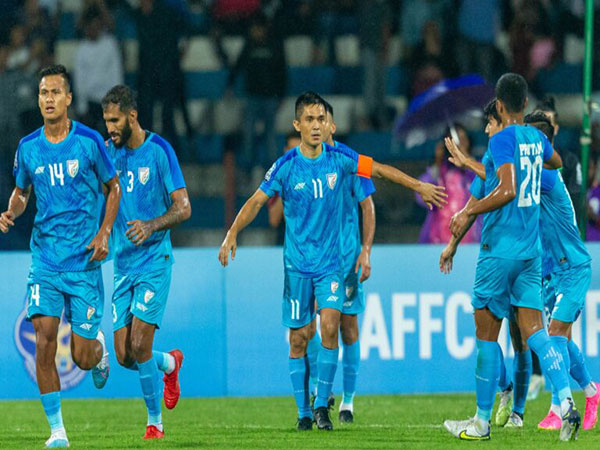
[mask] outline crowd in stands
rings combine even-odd
[[[66,33],[77,44],[72,61],[74,101],[71,113],[73,117],[105,134],[100,101],[105,92],[115,84],[128,83],[138,91],[140,123],[161,133],[181,153],[184,165],[197,163],[200,130],[189,109],[190,88],[184,61],[193,37],[205,36],[225,73],[221,91],[210,98],[225,105],[243,104],[240,127],[218,137],[235,156],[243,180],[255,182],[281,152],[284,133],[275,125],[287,97],[295,95],[290,69],[295,50],[284,44],[289,37],[302,36],[310,40],[310,59],[307,70],[326,67],[334,72],[346,65],[338,41],[343,36],[356,36],[358,65],[340,74],[360,74],[349,83],[351,94],[361,105],[347,132],[393,133],[394,123],[412,98],[444,79],[477,72],[492,84],[506,70],[523,74],[529,82],[532,95],[539,98],[565,86],[559,93],[580,93],[584,5],[584,0],[141,0],[3,0],[0,19],[0,202],[6,202],[14,184],[10,174],[14,153],[20,138],[41,125],[36,99],[38,69],[59,60],[57,48]],[[381,189],[378,223],[384,229],[399,219],[408,232],[376,234],[376,241],[445,242],[448,233],[440,226],[466,199],[470,177],[449,166],[440,142],[405,164],[401,157],[388,157],[416,176],[446,185],[455,199],[448,211],[427,213],[418,206],[386,201],[385,188]],[[589,174],[588,239],[600,240],[600,192],[597,160],[600,147],[600,134],[595,126]],[[577,126],[563,132],[562,151],[579,155]],[[399,102],[391,101],[389,68],[396,65],[402,69],[402,85],[391,88]],[[600,25],[594,28],[594,72],[600,74]],[[467,153],[477,131],[458,126]],[[244,41],[238,52],[231,52],[226,41],[229,36],[240,36]],[[201,121],[216,122],[216,107],[207,109]],[[133,37],[137,42],[136,53],[126,51],[127,43]],[[343,88],[334,86],[333,91],[323,95],[344,93]],[[467,239],[477,240],[477,229]],[[175,116],[182,118],[182,127],[176,124]],[[26,239],[13,244],[26,247]],[[2,248],[10,247],[3,238]]]

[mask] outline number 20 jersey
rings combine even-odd
[[[509,163],[514,165],[516,178],[516,195],[514,199],[499,209],[484,214],[481,241],[481,257],[486,256],[520,260],[526,260],[541,256],[541,247],[539,231],[541,174],[544,162],[552,156],[553,149],[546,136],[533,126],[521,125],[511,125],[498,133],[491,138],[483,161],[486,173],[485,194],[488,195],[499,183],[496,171],[503,165]]]
[[[88,262],[91,252],[85,248],[92,240],[98,231],[104,199],[101,186],[115,176],[115,169],[107,154],[105,145],[99,133],[73,120],[72,127],[66,138],[59,143],[50,143],[44,135],[44,127],[40,128],[21,140],[15,157],[14,172],[16,184],[21,190],[33,185],[35,194],[37,211],[31,238],[32,268],[44,269],[55,272],[76,272],[93,269],[101,264],[97,261]]]

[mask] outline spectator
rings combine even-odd
[[[470,197],[470,185],[473,179],[472,173],[455,167],[448,160],[449,153],[446,151],[443,139],[436,146],[434,164],[428,167],[426,171],[418,180],[431,183],[446,187],[446,191],[448,204],[442,209],[434,207],[433,210],[428,210],[425,222],[419,236],[419,242],[435,244],[448,243],[452,235],[449,228],[450,219],[453,215],[464,207]],[[452,136],[459,148],[465,155],[470,156],[471,142],[465,129],[461,124],[456,124],[447,130],[444,136]],[[463,239],[463,243],[475,242],[479,241],[479,226],[473,226]],[[426,207],[418,195],[416,196],[417,204]]]
[[[22,23],[26,24],[29,38],[31,41],[42,40],[46,49],[52,53],[57,35],[57,29],[56,16],[51,14],[47,9],[41,6],[39,0],[26,0],[22,11],[20,19]],[[41,43],[36,45],[41,47]]]
[[[280,103],[286,91],[287,70],[282,39],[275,39],[271,33],[270,23],[264,16],[260,15],[255,17],[251,26],[244,46],[236,63],[230,72],[227,84],[229,96],[236,78],[241,74],[245,76],[245,103],[243,139],[243,150],[244,156],[255,168],[257,173],[260,166],[260,173],[276,159],[277,152],[275,138],[275,118]],[[266,144],[257,149],[254,141],[256,136],[256,127],[259,121],[263,123],[264,135]]]
[[[7,65],[7,69],[13,69],[24,70],[29,63],[30,51],[27,42],[27,29],[25,25],[19,23],[12,27],[10,31],[10,50]]]
[[[600,186],[598,170],[598,157],[592,154],[589,161],[588,182],[589,187],[588,192],[587,212],[588,220],[586,230],[586,240],[591,241],[600,241]]]
[[[93,6],[84,11],[81,21],[85,37],[76,50],[73,71],[75,91],[76,109],[79,119],[85,124],[105,134],[106,132],[102,114],[101,100],[108,90],[118,84],[123,84],[124,78],[121,55],[116,38],[105,30],[106,21],[99,7]]]
[[[313,38],[315,43],[314,64],[323,64],[338,65],[335,48],[335,38],[341,35],[348,34],[354,34],[358,31],[357,10],[357,3],[372,5],[372,1],[340,0],[313,0],[313,5],[312,12],[317,21],[317,25],[314,30],[316,33]]]
[[[391,11],[387,0],[373,0],[368,2],[361,2],[358,10],[361,51],[361,59],[363,66],[363,99],[371,126],[377,129],[385,127],[387,122],[385,98],[386,64],[388,44],[391,32]]]
[[[429,20],[437,23],[443,36],[448,38],[449,32],[448,25],[450,21],[448,19],[452,10],[452,0],[422,0],[420,1],[406,1],[402,2],[402,6],[400,20],[401,35],[407,58],[409,58],[415,53],[415,49],[419,43],[424,33],[424,29],[425,25]]]

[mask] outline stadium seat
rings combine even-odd
[[[243,48],[245,41],[244,37],[236,36],[228,36],[223,39],[223,48],[228,58],[230,64],[234,64],[237,60]]]
[[[75,53],[77,48],[79,44],[79,40],[58,40],[55,45],[55,59],[63,65],[70,71],[73,69],[74,63]]]
[[[284,42],[287,64],[292,67],[309,67],[312,62],[312,56],[313,42],[310,36],[299,35],[297,36],[293,36],[286,38]]]
[[[339,65],[344,66],[356,66],[360,65],[360,45],[358,35],[349,34],[340,36],[335,39],[335,44],[336,58]]]
[[[406,68],[400,65],[395,66],[387,67],[386,74],[386,95],[391,96],[404,96],[408,94],[409,88],[409,77]]]
[[[213,115],[214,123],[214,131],[221,134],[228,134],[240,131],[243,118],[243,110],[244,106],[242,100],[237,98],[233,98],[231,99],[222,99],[214,103],[214,111]]]
[[[327,96],[326,99],[332,106],[334,110],[335,124],[336,122],[337,128],[336,133],[339,135],[344,135],[351,131],[352,124],[354,113],[354,99],[349,96]]]
[[[185,74],[186,91],[188,99],[206,98],[211,99],[220,99],[223,95],[225,91],[227,79],[227,70],[214,70],[212,71],[196,71],[192,72],[186,71]]]
[[[213,43],[210,38],[203,36],[199,36],[190,40],[187,50],[182,61],[182,69],[187,72],[210,71],[216,71],[222,68]]]
[[[403,50],[403,45],[402,38],[398,35],[393,35],[390,39],[388,46],[387,65],[390,66],[395,66],[401,63],[404,57]]]
[[[295,103],[296,97],[286,97],[281,103],[278,110],[276,118],[276,132],[284,135],[288,133],[294,129],[292,124],[295,115],[294,110]]]
[[[288,68],[288,95],[296,96],[307,90],[312,90],[324,95],[334,93],[335,68],[327,66],[316,66],[314,67],[294,67]]]
[[[361,95],[363,86],[362,68],[361,66],[347,67],[340,67],[334,68],[335,72],[335,80],[332,93],[338,95]]]
[[[539,90],[545,93],[580,93],[582,90],[582,66],[578,64],[559,63],[555,67],[548,69],[541,69],[536,79]]]
[[[77,25],[77,15],[71,11],[67,11],[60,14],[58,32],[58,40],[72,40],[77,38],[76,32],[77,30],[76,23]]]
[[[138,48],[138,41],[134,39],[129,39],[122,41],[122,44],[124,56],[124,68],[125,72],[137,72],[138,68],[139,57]]]

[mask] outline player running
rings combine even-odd
[[[46,444],[47,448],[69,447],[69,443],[62,418],[60,394],[60,382],[55,362],[58,328],[63,308],[67,319],[71,325],[71,351],[74,362],[83,370],[92,370],[93,382],[98,389],[104,387],[109,374],[108,355],[103,334],[99,329],[103,313],[104,292],[100,264],[108,254],[109,238],[118,208],[121,192],[119,182],[100,134],[78,122],[68,119],[67,112],[72,100],[70,77],[63,65],[54,65],[40,71],[38,103],[45,124],[20,141],[15,159],[14,172],[16,184],[9,201],[8,209],[0,215],[0,230],[6,234],[26,208],[33,188],[35,192],[37,210],[31,240],[32,262],[27,285],[27,320],[32,320],[36,336],[36,376],[43,406],[52,433]],[[107,191],[104,219],[100,225],[101,211],[104,203],[103,185]]]
[[[278,159],[269,170],[259,188],[241,209],[221,245],[219,260],[223,266],[227,266],[230,251],[233,260],[237,247],[237,234],[251,222],[268,199],[278,192],[283,201],[286,232],[284,251],[285,280],[282,307],[283,324],[290,329],[290,375],[298,408],[298,430],[312,430],[312,413],[309,400],[307,347],[310,325],[315,316],[315,298],[320,312],[322,343],[317,361],[319,378],[315,410],[315,417],[318,428],[328,430],[333,428],[327,407],[328,399],[338,363],[338,333],[344,298],[343,291],[344,277],[340,235],[342,231],[344,184],[349,176],[375,177],[384,178],[419,192],[428,205],[443,206],[445,196],[443,188],[421,182],[390,166],[383,165],[349,149],[337,149],[321,141],[328,126],[324,102],[319,95],[308,91],[297,98],[293,126],[301,134],[301,144]]]
[[[375,210],[371,195],[375,192],[374,183],[368,178],[356,176],[347,178],[344,188],[343,213],[342,250],[345,298],[343,304],[340,326],[343,348],[342,362],[343,366],[343,397],[339,410],[339,419],[341,423],[350,423],[354,422],[353,404],[360,361],[360,346],[357,314],[363,313],[365,306],[362,282],[369,278],[371,270],[370,255],[375,229]],[[313,336],[308,343],[307,352],[310,368],[311,381],[317,379],[316,364],[321,337],[316,332],[316,320],[311,323],[311,332]],[[329,127],[324,127],[323,141],[335,148],[349,148],[333,139],[336,129],[332,105],[324,100]],[[358,204],[361,208],[363,228],[362,245],[359,224]],[[332,395],[328,404],[332,406],[335,401]]]
[[[190,218],[191,209],[184,179],[175,154],[168,142],[154,133],[144,130],[139,124],[135,94],[126,86],[116,85],[102,99],[103,115],[110,138],[108,146],[124,190],[113,233],[115,268],[112,306],[115,350],[120,365],[138,371],[142,390],[148,413],[148,420],[144,439],[161,439],[164,435],[161,413],[159,377],[158,370],[164,372],[164,402],[168,409],[174,408],[180,396],[179,373],[184,356],[180,350],[173,350],[168,353],[153,351],[153,340],[156,329],[160,327],[169,291],[173,258],[169,229]]]
[[[541,313],[542,307],[540,284],[541,274],[541,248],[539,234],[540,187],[542,167],[544,163],[550,168],[560,168],[560,158],[544,135],[532,127],[523,126],[523,112],[526,102],[527,84],[521,76],[516,74],[504,74],[496,85],[496,106],[504,128],[492,137],[483,161],[485,170],[485,196],[480,200],[470,199],[466,207],[453,217],[450,226],[454,235],[460,239],[476,215],[485,213],[484,218],[480,254],[477,267],[473,298],[478,352],[476,376],[477,413],[474,418],[464,421],[445,421],[444,426],[457,438],[469,440],[490,440],[489,422],[500,372],[500,357],[497,340],[502,318],[507,317],[512,306],[517,307],[517,319],[523,341],[538,354],[545,373],[550,377],[559,394],[562,421],[560,440],[576,439],[580,422],[579,414],[574,405],[565,364],[542,324]]]

